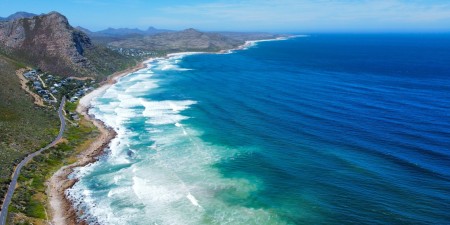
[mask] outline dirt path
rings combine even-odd
[[[16,75],[18,76],[20,80],[21,88],[24,90],[34,98],[34,104],[44,107],[45,107],[43,99],[38,95],[30,90],[26,83],[29,81],[23,76],[23,75],[26,70],[27,69],[20,69],[16,71]]]
[[[37,76],[38,78],[42,84],[44,88],[47,88],[46,84],[41,78],[38,74]]]
[[[69,79],[82,80],[80,81],[89,80],[87,79],[92,80],[96,80],[92,77],[68,77]]]

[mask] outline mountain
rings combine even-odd
[[[26,12],[17,12],[5,18],[0,17],[0,21],[7,21],[19,19],[24,18],[30,18],[38,15],[35,14]]]
[[[65,76],[96,76],[113,72],[121,68],[129,62],[125,57],[102,46],[94,45],[91,41],[90,37],[83,32],[70,26],[66,17],[57,12],[50,13],[28,18],[18,19],[5,22],[0,22],[0,50],[15,60],[23,62],[39,68],[45,71],[58,74]]]
[[[109,28],[107,29],[96,32],[95,33],[94,31],[95,35],[104,36],[123,36],[135,34],[142,34],[145,32],[136,28],[132,29],[128,28]]]
[[[163,29],[159,29],[151,26],[144,32],[148,35],[150,35],[160,33],[170,32],[174,32],[173,30]]]
[[[159,29],[152,27],[150,27],[146,30],[141,30],[136,28],[132,29],[128,28],[110,28],[96,32],[90,32],[95,36],[116,36],[120,37],[121,36],[140,35],[151,35],[159,33],[168,32],[172,32],[171,30]]]
[[[238,40],[214,33],[205,33],[191,28],[182,31],[176,32],[161,33],[149,36],[131,38],[123,40],[110,42],[109,45],[116,48],[134,48],[153,51],[163,51],[167,52],[184,51],[218,51],[226,49],[231,49],[243,44],[243,41]]]
[[[86,28],[79,26],[78,26],[74,28],[86,34],[88,34],[88,35],[93,33],[93,32]]]
[[[14,20],[0,24],[0,44],[6,51],[6,52],[23,59],[25,61],[40,67],[41,69],[58,73],[74,72],[83,73],[88,73],[88,71],[93,69],[86,57],[82,56],[85,49],[91,47],[90,40],[87,35],[74,29],[70,26],[66,17],[56,12],[52,12],[46,15],[18,20]],[[60,66],[66,65],[67,69]],[[70,68],[71,72],[66,70]]]
[[[235,48],[245,43],[245,41],[254,40],[270,39],[282,36],[268,33],[230,32],[202,32],[192,28],[181,31],[176,31],[160,29],[150,27],[146,30],[123,28],[116,29],[112,28],[96,32],[91,31],[81,27],[77,27],[77,29],[89,35],[94,43],[106,45],[115,49],[137,49],[146,51],[150,51],[162,53],[182,51],[217,51]]]
[[[30,96],[21,88],[21,80],[17,75],[27,67],[40,67],[43,71],[62,76],[93,76],[99,80],[112,73],[135,65],[136,61],[132,58],[126,57],[103,46],[94,44],[84,32],[70,26],[66,17],[56,12],[36,16],[20,13],[7,17],[8,21],[0,22],[0,146],[0,206],[10,183],[14,166],[27,155],[52,141],[59,128],[59,122],[56,112],[50,107],[38,107]],[[34,195],[34,191],[26,194]]]

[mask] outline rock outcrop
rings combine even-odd
[[[93,76],[103,79],[105,76],[133,65],[136,63],[135,59],[129,58],[122,55],[109,49],[105,46],[93,43],[88,35],[81,30],[73,28],[69,23],[66,17],[57,12],[50,13],[28,18],[21,18],[14,20],[4,22],[0,22],[0,52],[11,58],[29,65],[33,67],[38,67],[44,71],[49,72],[63,76]]]
[[[95,72],[95,68],[91,66],[90,62],[87,58],[83,56],[85,49],[93,47],[89,37],[82,32],[71,27],[66,17],[56,12],[52,12],[48,14],[26,18],[22,18],[6,22],[0,22],[0,46],[6,53],[39,67],[44,70],[56,73],[68,73],[73,72],[77,74],[89,74]]]

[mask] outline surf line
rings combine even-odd
[[[180,177],[175,174],[180,180],[186,188],[188,191],[188,195],[186,196],[194,206],[196,206],[202,209],[204,208],[199,204],[199,203],[197,199],[193,196],[189,190],[189,189],[184,183],[181,179]],[[180,127],[182,130],[184,135],[188,137],[191,143],[195,146],[197,150],[200,150],[199,146],[196,144],[192,138],[187,132],[183,125],[177,122],[173,121],[174,122],[176,127]]]
[[[163,162],[164,167],[180,182],[187,193],[186,197],[191,203],[193,205],[197,207],[202,210],[204,210],[204,208],[200,205],[198,201],[195,197],[196,196],[192,195],[190,189],[182,179],[168,166],[164,163]],[[187,132],[183,125],[173,120],[172,121],[176,127],[180,127],[182,130],[184,135],[188,137],[190,142],[195,146],[197,150],[200,150],[200,148],[195,142],[192,138]]]

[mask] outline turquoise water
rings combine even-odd
[[[450,217],[447,212],[450,207],[450,40],[448,35],[312,35],[282,41],[262,42],[247,49],[228,54],[209,54],[179,55],[150,62],[147,68],[122,78],[94,101],[90,113],[116,130],[118,135],[98,162],[78,170],[72,175],[80,180],[67,193],[83,213],[81,217],[91,223],[110,224],[450,224]]]

